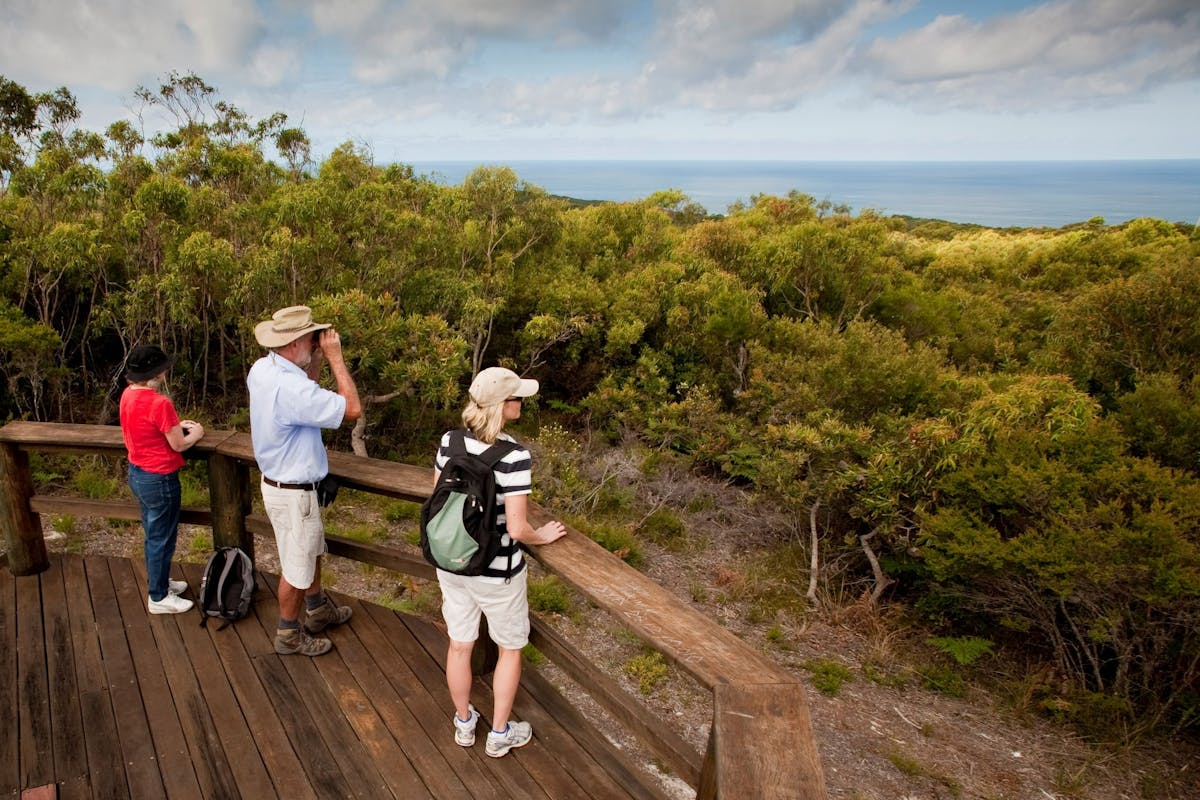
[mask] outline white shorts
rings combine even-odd
[[[529,569],[524,569],[506,583],[501,579],[459,576],[438,569],[437,574],[443,597],[442,610],[449,638],[459,642],[474,642],[478,637],[481,612],[487,618],[489,635],[498,647],[509,650],[519,650],[528,644],[530,627],[527,597],[527,580]]]
[[[295,489],[281,489],[262,482],[261,489],[265,509],[274,530],[282,577],[291,586],[298,589],[307,589],[313,584],[318,557],[326,552],[324,530],[316,491],[307,491]]]

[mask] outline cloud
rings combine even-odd
[[[239,0],[210,0],[200,4],[185,0],[95,0],[84,4],[62,0],[6,0],[4,25],[0,27],[0,45],[5,71],[39,91],[52,85],[99,87],[113,91],[128,91],[142,82],[151,82],[173,69],[198,72],[207,77],[232,73],[241,78],[243,69],[263,62],[266,24],[253,5]],[[270,71],[258,68],[260,78],[270,78]],[[279,45],[267,45],[269,52],[280,53]]]
[[[374,0],[359,4],[346,0],[289,0],[289,6],[305,9],[318,32],[338,37],[354,60],[353,73],[359,79],[372,84],[402,83],[431,78],[443,80],[453,77],[491,42],[525,42],[548,39],[564,46],[605,39],[618,29],[629,2],[597,2],[590,0],[410,0],[390,3]]]
[[[1087,106],[1123,101],[1162,84],[1193,79],[1200,75],[1200,6],[1191,0],[1142,0],[1136,4],[1117,0],[1062,0],[976,23],[960,15],[940,16],[926,26],[889,39],[875,40],[864,54],[860,66],[874,76],[876,93],[900,102],[935,108],[968,108],[998,111]]]
[[[654,59],[661,74],[703,79],[716,75],[745,72],[759,54],[775,50],[783,43],[794,44],[812,40],[831,22],[844,14],[851,3],[840,0],[722,0],[701,4],[684,0],[674,0],[664,6],[654,50],[662,54]]]
[[[480,107],[494,108],[512,124],[564,123],[584,120],[618,122],[657,116],[672,111],[704,111],[724,113],[792,109],[842,76],[866,29],[907,9],[911,3],[876,0],[858,0],[852,3],[797,0],[788,3],[765,0],[722,0],[702,6],[677,1],[664,8],[647,50],[654,58],[630,67],[627,75],[601,74],[565,75],[541,82],[493,82],[479,99]]]

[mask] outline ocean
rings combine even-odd
[[[855,214],[869,208],[888,215],[903,215],[998,227],[1058,227],[1099,217],[1112,225],[1142,216],[1188,223],[1200,222],[1200,159],[1172,160],[983,162],[814,162],[792,161],[519,161],[482,163],[510,166],[522,180],[553,194],[588,200],[632,201],[666,189],[679,189],[711,213],[725,213],[733,202],[749,203],[756,194],[786,196],[792,189],[851,208]],[[481,161],[411,162],[415,170],[449,186],[460,183]]]

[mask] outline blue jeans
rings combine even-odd
[[[167,595],[170,567],[176,546],[181,504],[181,489],[178,471],[167,474],[160,474],[147,471],[130,463],[128,476],[131,490],[139,502],[145,537],[144,553],[148,578],[148,592],[151,600],[160,601]]]

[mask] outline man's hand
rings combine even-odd
[[[317,353],[323,353],[331,364],[344,361],[341,344],[340,336],[335,329],[331,327],[323,330],[319,333],[318,346],[314,353],[314,359]]]
[[[357,421],[362,415],[362,408],[357,389],[344,360],[340,336],[333,327],[320,331],[318,342],[319,348],[316,352],[323,352],[329,362],[337,387],[337,392],[346,399],[346,409],[343,421]]]

